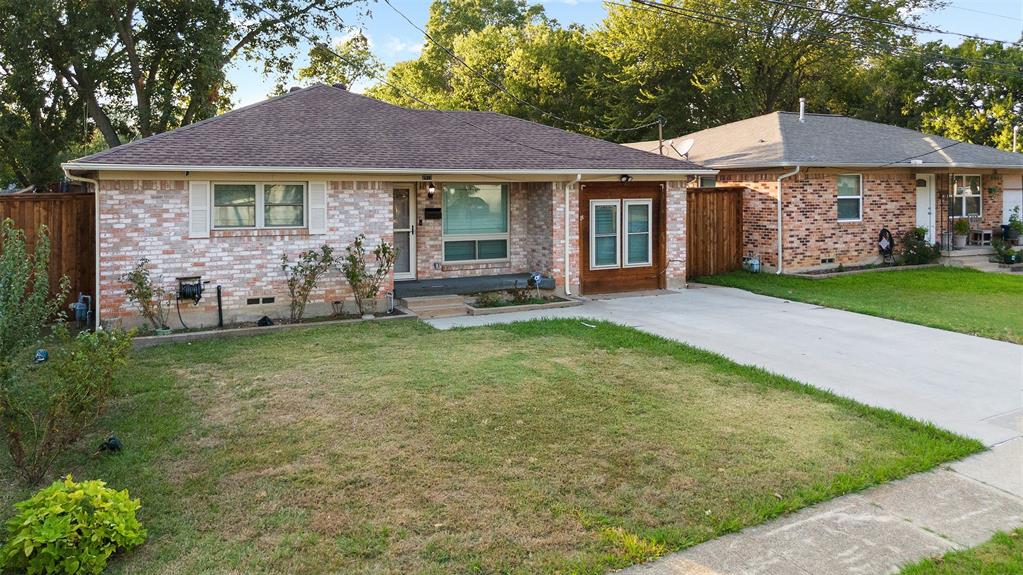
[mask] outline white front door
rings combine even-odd
[[[416,278],[415,230],[416,222],[415,195],[413,185],[394,186],[393,193],[393,223],[394,245],[397,251],[397,256],[394,266],[394,280],[408,280]]]
[[[1005,175],[1003,178],[1003,223],[1007,224],[1014,210],[1018,208],[1021,211],[1020,216],[1023,217],[1023,176],[1018,175]]]
[[[928,242],[935,242],[935,174],[921,174],[917,175],[916,196],[916,226],[928,229],[927,238]]]

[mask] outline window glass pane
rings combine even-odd
[[[627,206],[627,211],[628,225],[627,229],[629,233],[646,232],[649,230],[649,206],[646,204],[632,204]]]
[[[268,227],[290,226],[295,227],[299,227],[303,225],[304,215],[304,210],[302,206],[271,206],[267,205],[265,209],[264,225]]]
[[[700,187],[716,187],[716,176],[701,176],[699,183]]]
[[[965,200],[965,205],[966,211],[965,215],[970,216],[980,216],[981,200],[980,196],[969,196],[961,199]]]
[[[860,218],[860,198],[838,198],[838,220],[855,220]]]
[[[453,241],[444,243],[444,261],[459,261],[476,260],[475,250],[476,246],[476,241]]]
[[[477,243],[477,255],[479,260],[492,259],[503,259],[507,257],[507,240],[479,240]]]
[[[636,234],[629,234],[627,240],[627,264],[634,264],[649,263],[649,247],[648,243],[649,233],[638,233]]]
[[[409,206],[410,208],[410,190],[406,188],[395,188],[393,191],[393,229],[410,229]]]
[[[594,207],[594,233],[599,235],[606,234],[615,234],[617,229],[617,206],[609,205],[598,205]]]
[[[858,197],[860,194],[860,177],[856,175],[840,175],[837,182],[838,196],[854,196]]]
[[[264,226],[269,227],[291,226],[298,227],[304,225],[304,186],[300,184],[269,184],[264,186]]]
[[[444,185],[443,208],[443,229],[445,235],[462,235],[507,233],[508,196],[506,186],[489,184],[477,184],[473,185]]]
[[[596,266],[617,265],[617,244],[615,236],[604,236],[595,238],[594,262]]]
[[[255,227],[255,194],[256,186],[252,184],[214,184],[214,202],[213,225],[217,228],[242,227]]]
[[[410,232],[394,232],[394,245],[397,255],[394,265],[394,271],[397,273],[409,273],[411,266],[410,249]]]
[[[964,204],[964,198],[960,197],[956,197],[951,199],[951,211],[952,215],[957,216],[964,216],[964,209],[963,211]]]

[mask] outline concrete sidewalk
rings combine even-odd
[[[478,317],[447,318],[429,321],[439,329],[550,317],[606,319],[716,352],[742,363],[755,365],[872,405],[892,409],[977,439],[992,447],[989,451],[939,469],[833,500],[622,572],[627,575],[803,575],[896,573],[902,565],[950,550],[974,546],[988,539],[995,531],[1013,529],[1023,524],[1023,346],[805,304],[791,302],[727,288],[710,287],[660,295],[588,301],[581,307]]]

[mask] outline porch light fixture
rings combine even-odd
[[[435,186],[432,182],[428,184],[427,191],[427,198],[432,200],[435,194],[436,190]]]
[[[631,182],[633,180],[632,176],[631,176],[627,174],[622,174],[624,175],[619,176],[619,181],[624,184],[627,183]]]

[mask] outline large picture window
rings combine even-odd
[[[508,186],[495,184],[451,184],[444,186],[442,205],[443,231],[443,258],[445,262],[462,262],[504,260],[508,258]]]
[[[837,185],[837,217],[838,221],[858,221],[862,219],[862,202],[863,198],[862,181],[862,176],[858,174],[843,174],[838,176]]]
[[[954,180],[954,188],[950,208],[953,217],[980,217],[982,213],[981,176],[977,175],[955,175]]]
[[[213,183],[213,229],[262,228],[296,228],[305,226],[306,212],[306,185],[302,183]]]

